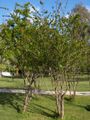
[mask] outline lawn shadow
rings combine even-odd
[[[43,104],[43,105],[39,103],[35,103],[40,99],[37,95],[34,95],[33,98],[34,101],[37,101],[33,103],[32,101],[29,107],[31,109],[28,109],[28,112],[39,114],[43,115],[44,116],[49,117],[55,120],[56,117],[57,119],[58,115],[54,110],[53,110],[48,106],[50,105],[46,106]],[[45,96],[47,95],[39,95],[46,99],[47,98],[50,102],[50,100],[55,101],[55,97],[49,95]],[[42,100],[42,102],[43,102],[43,101]]]
[[[71,106],[82,108],[88,111],[90,111],[90,105],[83,105],[77,104],[75,103],[75,99],[67,97],[65,97],[65,103]]]
[[[21,94],[19,97],[19,94],[10,94],[4,93],[0,93],[0,104],[4,106],[6,105],[10,105],[8,106],[13,107],[19,114],[21,111],[21,107],[22,107],[20,103],[22,102]]]
[[[52,118],[54,119],[58,117],[57,113],[54,111],[44,106],[36,104],[33,104],[30,109],[30,112],[33,113],[41,114],[41,115]]]
[[[72,96],[68,97],[64,97],[64,100],[67,102],[74,102],[75,100],[76,99]]]
[[[46,97],[50,100],[55,101],[55,96],[53,95],[54,96],[50,95],[46,95],[48,96],[44,96]]]
[[[90,112],[90,105],[86,105],[85,108],[86,110]]]
[[[30,109],[28,109],[28,112],[31,112],[31,113],[41,114],[42,115],[47,117],[49,117],[53,119],[57,118],[58,117],[58,115],[55,110],[53,110],[53,108],[52,108],[53,104],[52,104],[52,106],[50,107],[50,104],[47,105],[47,104],[45,105],[44,103],[43,104],[39,102],[37,102],[37,99],[35,97],[33,98],[35,100],[35,102],[33,102],[32,104],[31,103],[29,107]],[[44,100],[44,98],[50,101],[54,101],[56,99],[53,97],[48,95],[46,96],[46,95],[42,95],[43,96],[43,100]],[[38,99],[40,99],[39,97]],[[42,102],[43,102],[43,101]]]

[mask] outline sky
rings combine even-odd
[[[19,3],[23,5],[24,3],[29,2],[31,2],[39,11],[41,8],[39,1],[41,1],[39,0],[0,0],[0,7],[5,7],[9,9],[8,11],[6,10],[0,9],[0,23],[5,22],[5,17],[1,17],[4,15],[8,15],[8,13],[13,11],[15,6],[15,3]],[[66,14],[69,12],[73,9],[75,5],[79,3],[84,5],[89,11],[90,9],[90,0],[61,0],[63,4],[63,8],[65,8],[66,5],[66,9],[64,9],[65,13]],[[50,11],[52,10],[52,6],[55,6],[55,2],[56,0],[40,0],[43,1],[44,3],[44,4],[45,9],[49,9],[47,10]],[[66,3],[67,1],[67,5]]]

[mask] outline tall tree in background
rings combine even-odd
[[[78,4],[73,8],[72,13],[73,14],[79,14],[82,22],[90,23],[90,12],[85,6],[81,4]]]
[[[80,28],[79,32],[81,36],[83,39],[84,41],[86,38],[87,42],[87,49],[89,50],[86,51],[87,55],[85,56],[84,54],[82,55],[86,57],[84,57],[82,58],[82,62],[84,58],[85,64],[82,64],[81,67],[81,71],[83,71],[90,72],[90,60],[89,62],[90,58],[89,60],[90,54],[90,46],[89,42],[90,36],[90,12],[85,6],[81,4],[77,4],[73,10],[72,11],[73,16],[74,14],[78,14],[80,16],[80,20],[82,24],[82,26]]]

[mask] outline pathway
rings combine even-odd
[[[25,94],[27,90],[28,89],[16,89],[12,88],[14,89],[10,88],[0,88],[0,93],[16,93]],[[42,90],[34,89],[32,90],[33,94],[49,95],[54,95],[56,93],[53,91],[48,91]],[[76,95],[85,96],[90,96],[90,91],[84,91],[80,92],[76,92]],[[66,95],[70,95],[70,93],[68,90],[66,93]],[[72,94],[73,94],[73,90],[71,93]]]

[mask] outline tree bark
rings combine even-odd
[[[29,89],[26,94],[25,101],[24,100],[24,105],[23,112],[26,112],[28,105],[32,97],[32,91],[33,90]]]
[[[60,97],[60,116],[62,120],[64,117],[64,96],[62,94]]]
[[[64,95],[62,93],[58,93],[60,94],[56,95],[56,100],[57,112],[60,118],[63,119],[64,117]]]
[[[32,98],[32,88],[31,87],[35,80],[35,74],[32,73],[31,79],[28,77],[30,76],[28,72],[27,77],[27,79],[29,84],[28,87],[27,85],[28,89],[26,93],[26,96],[24,101],[24,105],[23,112],[26,112],[27,108],[29,103]]]

